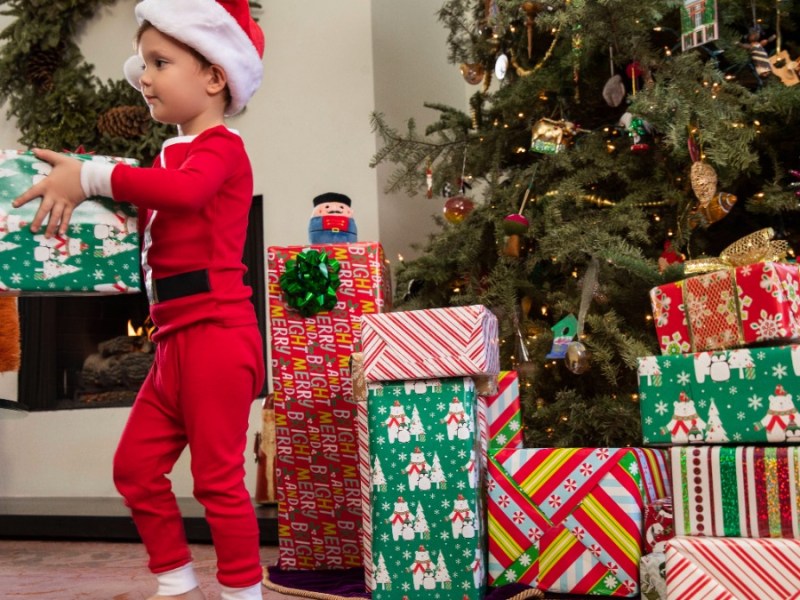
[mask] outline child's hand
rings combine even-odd
[[[52,165],[53,169],[44,179],[30,188],[14,200],[12,205],[16,208],[38,197],[42,198],[39,208],[31,224],[30,228],[33,233],[38,233],[44,220],[48,218],[45,234],[46,239],[52,237],[57,231],[62,236],[66,234],[73,210],[86,198],[80,182],[81,162],[74,158],[48,150],[35,149],[33,152],[36,157]]]

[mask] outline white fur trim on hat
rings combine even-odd
[[[242,110],[260,85],[263,73],[263,67],[260,53],[248,34],[225,8],[215,0],[143,0],[135,6],[135,14],[140,25],[145,19],[161,32],[189,46],[204,56],[210,63],[220,66],[225,71],[232,101],[226,111],[227,116],[235,115]],[[131,56],[125,64],[125,77],[135,88],[140,89],[139,80],[143,67],[141,58]]]

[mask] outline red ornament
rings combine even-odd
[[[685,258],[684,256],[673,249],[671,240],[666,240],[664,243],[664,249],[659,258],[658,263],[660,272],[662,272],[671,264],[683,262]]]
[[[519,235],[525,233],[529,227],[529,220],[521,214],[514,213],[509,215],[504,218],[503,225],[504,232],[508,235]]]
[[[474,208],[474,202],[469,198],[461,195],[448,198],[445,203],[443,209],[445,219],[449,222],[455,224],[459,223],[465,219],[470,214]]]

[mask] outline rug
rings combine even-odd
[[[311,571],[283,571],[274,565],[264,568],[263,584],[267,588],[287,595],[322,600],[370,599],[372,595],[365,590],[363,569],[355,568],[339,570]],[[522,600],[530,598],[546,598],[543,592],[518,584],[514,584],[490,589],[484,600]]]

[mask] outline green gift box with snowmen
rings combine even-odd
[[[638,359],[639,397],[644,445],[727,444],[745,443],[750,445],[777,443],[800,444],[800,345],[795,344],[777,347],[753,347],[679,355],[646,356]]]
[[[133,206],[101,197],[91,197],[74,210],[67,234],[44,238],[44,228],[36,235],[29,228],[40,203],[36,200],[18,208],[10,206],[13,200],[32,185],[46,177],[51,168],[49,164],[36,158],[32,153],[0,149],[0,265],[0,295],[20,295],[111,294],[140,292],[139,247],[136,210]],[[136,160],[83,154],[69,154],[79,160],[112,163],[138,164]]]
[[[478,600],[484,597],[486,589],[485,522],[482,457],[477,417],[477,398],[474,384],[471,378],[448,378],[413,381],[382,382],[369,384],[367,403],[370,471],[371,549],[372,572],[368,578],[373,600]]]

